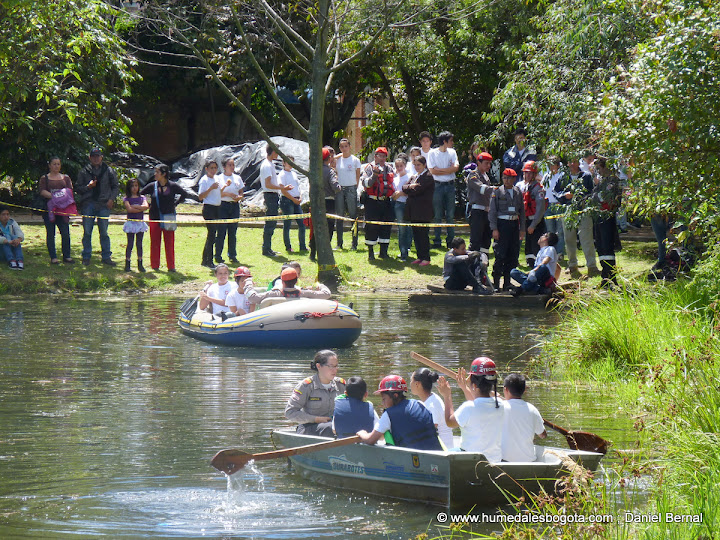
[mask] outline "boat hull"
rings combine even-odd
[[[184,334],[207,342],[225,345],[252,347],[334,348],[350,346],[361,335],[362,325],[358,314],[349,307],[332,300],[298,299],[270,306],[245,315],[224,321],[204,313],[190,316],[182,312],[177,321]]]
[[[603,454],[537,446],[538,462],[489,464],[482,454],[463,452],[423,451],[386,446],[372,446],[355,444],[326,450],[293,456],[290,460],[297,471],[305,477],[322,484],[377,495],[457,508],[486,507],[505,503],[514,496],[538,492],[542,489],[552,492],[557,479],[567,473],[558,455],[564,455],[594,471],[597,467]],[[271,434],[277,446],[290,447],[306,445],[328,440],[320,437],[297,434],[290,430],[276,430]]]

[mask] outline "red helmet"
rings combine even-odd
[[[406,382],[402,377],[395,375],[390,375],[385,377],[380,381],[378,390],[373,393],[378,394],[385,391],[404,392],[408,390]]]
[[[470,372],[474,375],[484,376],[486,379],[493,380],[497,377],[496,365],[494,361],[487,357],[479,357],[472,361]]]
[[[245,266],[241,266],[236,269],[234,276],[237,278],[237,277],[241,277],[245,278],[247,277],[251,277],[251,274],[249,268]]]
[[[537,173],[538,171],[535,161],[526,161],[522,169],[523,172],[532,172]]]

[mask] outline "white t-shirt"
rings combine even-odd
[[[563,174],[562,172],[558,171],[558,173],[552,174],[549,173],[544,176],[543,181],[543,186],[545,189],[546,197],[549,203],[553,204],[558,202],[558,200],[554,190],[557,184],[558,180],[562,178]]]
[[[220,285],[217,283],[212,284],[207,291],[207,295],[211,297],[211,298],[223,300],[227,303],[227,299],[230,293],[234,291],[237,287],[236,283],[232,281],[228,281],[225,285]],[[215,303],[211,303],[213,314],[218,314],[221,312],[225,312],[229,311],[229,308]]]
[[[214,183],[218,185],[218,189],[214,189],[203,199],[202,203],[205,205],[219,206],[221,202],[221,188],[223,184],[221,184],[221,175],[215,175],[214,177],[210,178],[204,175],[199,182],[198,192],[202,193],[208,190]]]
[[[243,309],[247,314],[250,309],[250,303],[244,293],[237,288],[228,294],[225,301],[228,308],[233,307]]]
[[[427,163],[427,161],[430,153],[433,149],[431,147],[431,150],[427,152],[425,152],[422,148],[420,149],[421,155],[421,156],[425,158]]]
[[[347,158],[345,158],[341,155],[336,157],[336,172],[338,177],[338,181],[341,187],[352,186],[357,186],[357,170],[361,168],[361,162],[356,156],[352,155]]]
[[[432,393],[424,402],[420,401],[431,413],[433,418],[433,423],[437,424],[438,434],[443,443],[448,450],[452,449],[454,446],[452,429],[447,426],[445,418],[445,408],[443,400],[436,394]]]
[[[407,173],[401,177],[396,175],[393,177],[393,181],[395,192],[401,192],[403,186],[409,182],[410,178]],[[404,203],[407,199],[407,195],[402,196],[398,197],[397,202]]]
[[[504,407],[500,399],[500,407],[496,408],[495,397],[477,398],[473,401],[466,401],[455,412],[455,417],[461,429],[461,447],[464,451],[483,453],[489,462],[500,462],[502,457],[501,448],[501,443],[503,427]]]
[[[430,151],[427,160],[427,167],[430,171],[433,168],[448,168],[454,165],[459,164],[455,150],[452,148],[447,148],[445,152],[442,152],[438,147]],[[455,173],[450,174],[436,175],[433,174],[434,179],[439,182],[450,182],[455,180]]]
[[[550,257],[551,259],[547,265],[549,269],[552,277],[553,275],[554,277],[556,268],[558,256],[555,247],[551,246],[545,246],[540,249],[537,255],[536,261],[538,265],[546,257]]]
[[[221,197],[221,201],[232,202],[236,202],[232,196],[236,196],[239,195],[241,189],[244,189],[245,185],[240,176],[236,174],[229,176],[223,174],[222,177],[223,194]],[[227,185],[228,180],[231,182]]]
[[[291,185],[294,187],[288,193],[288,195],[298,198],[300,197],[299,183],[299,179],[296,174],[294,170],[287,171],[283,169],[278,178],[279,183],[282,185]]]
[[[279,190],[266,187],[266,179],[270,176],[270,183],[277,185],[277,175],[274,163],[270,162],[266,157],[263,161],[260,167],[259,177],[261,182],[261,189],[263,192],[280,193]]]
[[[521,399],[512,399],[502,402],[505,410],[502,433],[502,459],[513,462],[528,462],[536,460],[533,440],[534,436],[542,434],[545,430],[542,417],[535,406]]]

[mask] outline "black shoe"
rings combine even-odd
[[[89,266],[90,264],[90,259],[82,259],[82,264],[86,266]]]
[[[172,268],[167,270],[169,271],[167,272],[172,273],[177,273],[177,270],[174,268]]]
[[[68,259],[63,259],[63,263],[68,264],[73,264],[76,262],[71,258],[66,258]]]
[[[274,257],[278,255],[279,254],[271,249],[264,249],[263,248],[262,253],[263,256]]]
[[[368,260],[371,261],[375,261],[374,248],[373,246],[368,246]]]
[[[221,258],[215,258],[215,263],[218,264],[223,264],[226,262]]]
[[[141,272],[146,272],[146,270],[143,265],[143,263],[140,259],[138,262],[138,271]]]
[[[513,297],[517,297],[522,295],[524,292],[522,288],[520,287],[515,287],[511,294],[512,294]]]
[[[110,259],[103,259],[102,262],[104,264],[112,267],[116,266],[116,263]]]
[[[131,262],[128,260],[126,260],[125,263],[124,271],[126,272],[130,272],[131,270]]]
[[[216,269],[215,268],[215,265],[211,262],[206,261],[202,263],[201,262],[201,266],[206,267],[212,270]]]
[[[236,265],[240,263],[236,258],[230,258],[229,261],[231,264]]]

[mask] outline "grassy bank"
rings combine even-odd
[[[109,230],[114,259],[119,265],[113,268],[100,264],[99,239],[96,227],[93,237],[93,253],[90,266],[81,266],[82,227],[78,224],[71,227],[72,256],[77,262],[73,265],[50,265],[45,244],[45,230],[42,224],[22,224],[26,239],[23,245],[26,268],[23,272],[11,271],[5,266],[0,267],[0,294],[23,294],[69,292],[117,291],[165,291],[179,293],[195,291],[203,282],[211,277],[211,271],[199,265],[207,231],[202,224],[182,224],[176,232],[176,274],[167,273],[163,253],[160,272],[152,272],[149,263],[149,234],[144,235],[144,263],[148,273],[136,272],[136,253],[132,258],[133,272],[127,273],[123,271],[126,241],[121,224],[111,223]],[[421,268],[399,260],[396,233],[392,235],[390,249],[391,259],[368,262],[361,230],[359,251],[347,249],[335,251],[335,258],[343,278],[343,287],[353,290],[423,290],[428,283],[441,283],[443,250],[432,250],[432,265]],[[315,280],[317,265],[309,259],[309,252],[289,253],[284,249],[281,227],[275,230],[272,247],[280,254],[272,258],[261,256],[262,228],[243,227],[238,230],[238,258],[242,264],[250,267],[257,283],[265,283],[277,276],[281,264],[288,260],[298,260],[304,269],[302,282],[307,285]],[[630,277],[646,272],[652,262],[652,255],[647,255],[648,243],[627,243],[626,249],[619,254],[619,265],[624,276]],[[297,229],[291,229],[291,245],[297,250]],[[345,245],[349,247],[351,239],[346,230]],[[59,252],[61,239],[57,234],[56,243]],[[588,283],[594,286],[600,281],[595,278]],[[459,234],[467,232],[459,228]]]

